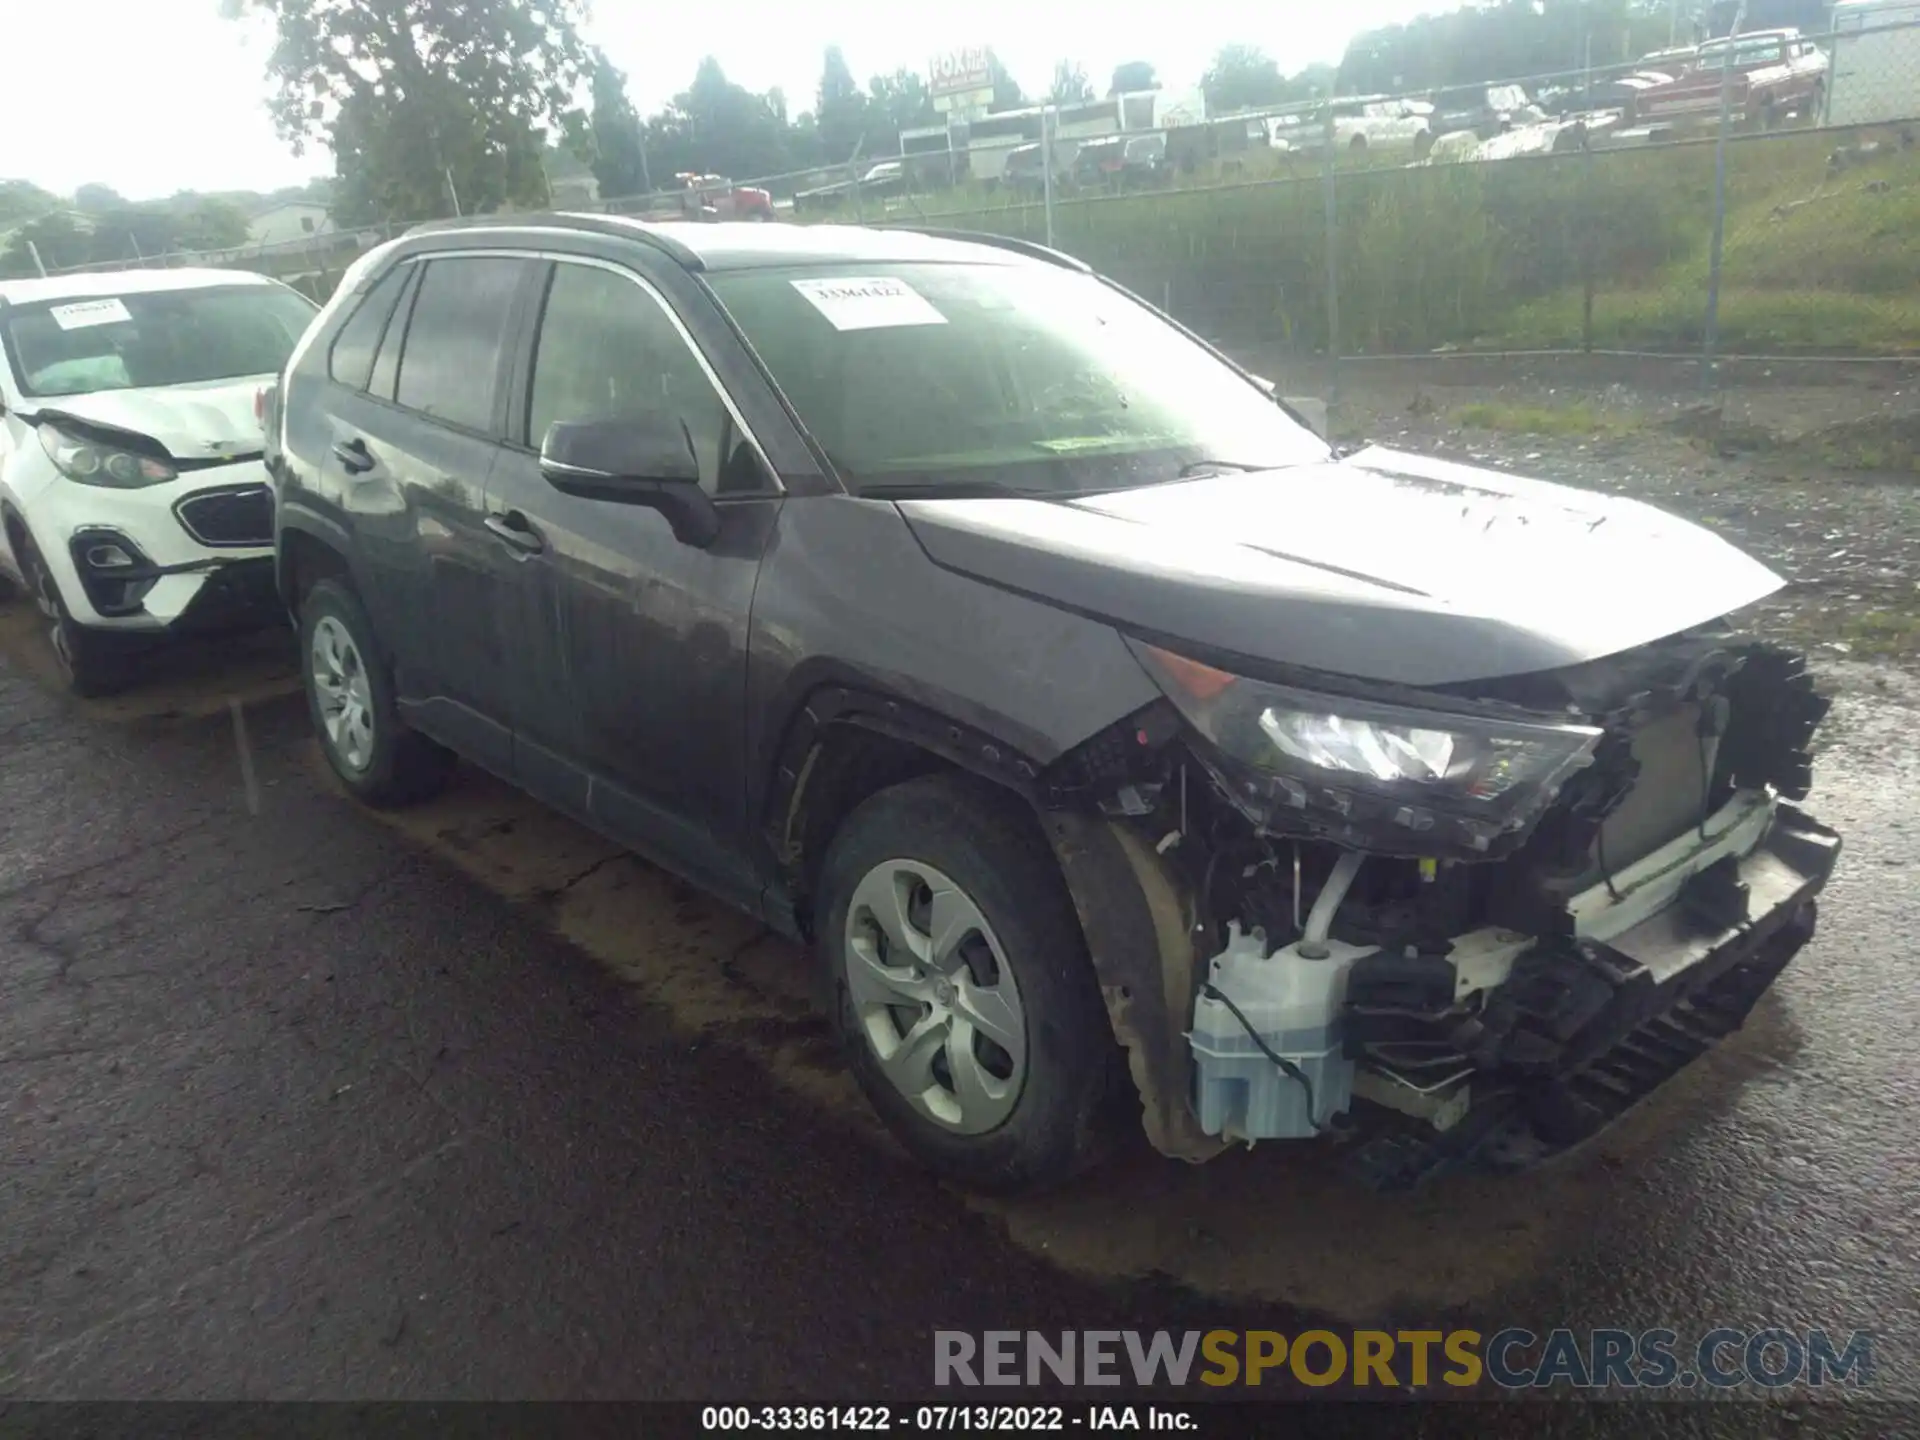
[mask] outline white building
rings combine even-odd
[[[324,204],[305,201],[291,201],[278,204],[257,213],[249,221],[249,243],[254,246],[286,245],[334,233],[335,227]]]

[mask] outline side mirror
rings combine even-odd
[[[540,465],[544,478],[559,491],[584,499],[654,508],[665,515],[677,540],[703,549],[713,543],[721,528],[721,516],[711,497],[701,487],[699,470],[690,435],[679,418],[660,415],[636,419],[557,422],[550,427],[541,446]]]

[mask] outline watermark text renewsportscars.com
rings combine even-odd
[[[941,1387],[1020,1386],[1257,1387],[1263,1384],[1388,1389],[1450,1388],[1661,1390],[1870,1386],[1874,1336],[1865,1330],[1715,1327],[1686,1338],[1672,1329],[1556,1329],[1540,1332],[1514,1327],[1488,1333],[1464,1329],[1250,1331],[935,1331],[934,1382]]]

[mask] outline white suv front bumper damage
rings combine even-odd
[[[263,463],[249,460],[194,469],[169,482],[128,490],[86,485],[63,478],[49,479],[21,508],[36,547],[75,622],[87,628],[132,633],[155,633],[252,623],[272,612],[272,497]]]

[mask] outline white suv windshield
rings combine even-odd
[[[279,372],[318,307],[297,292],[270,285],[236,285],[59,300],[7,308],[0,330],[23,396],[45,397],[233,379]]]
[[[1044,264],[889,264],[847,268],[768,269],[715,274],[710,282],[836,469],[855,489],[977,489],[983,485],[1052,494],[1163,483],[1206,467],[1276,468],[1325,459],[1327,447],[1249,381],[1147,309],[1094,278]]]

